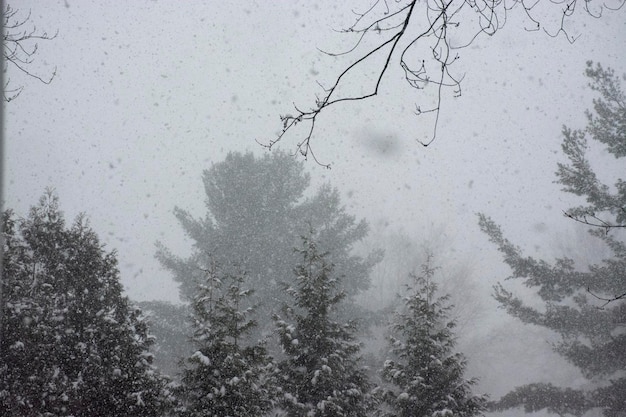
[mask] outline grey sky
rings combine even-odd
[[[350,58],[336,59],[321,55],[315,48],[337,50],[348,44],[344,36],[331,30],[352,22],[349,10],[340,10],[335,1],[303,2],[174,2],[170,1],[88,2],[69,1],[45,2],[20,1],[12,6],[32,12],[32,21],[41,29],[60,32],[54,41],[40,43],[35,69],[44,73],[56,66],[58,74],[50,86],[26,80],[23,95],[7,106],[5,204],[23,214],[48,185],[56,188],[69,219],[84,210],[109,247],[118,250],[124,284],[134,299],[175,298],[175,288],[153,258],[155,240],[159,239],[183,254],[187,248],[171,211],[175,204],[201,216],[204,210],[200,172],[232,150],[264,151],[253,141],[272,138],[280,126],[278,115],[290,111],[292,101],[307,107],[319,89],[314,80],[329,84]],[[586,18],[574,23],[582,36],[572,46],[562,37],[553,39],[541,32],[527,32],[512,23],[493,38],[482,38],[461,53],[458,69],[466,73],[462,98],[445,97],[437,142],[425,149],[414,141],[429,134],[428,119],[414,117],[412,110],[428,93],[407,89],[395,67],[384,80],[381,96],[365,102],[341,105],[319,118],[314,145],[320,159],[333,165],[329,171],[308,163],[315,183],[328,180],[343,191],[350,210],[373,221],[386,217],[394,228],[400,225],[417,239],[429,224],[443,224],[455,241],[493,250],[477,232],[475,211],[490,213],[513,235],[522,238],[538,223],[547,223],[551,232],[567,225],[559,212],[568,205],[552,181],[559,150],[561,125],[583,126],[583,110],[591,105],[583,72],[585,60],[592,59],[621,71],[625,70],[626,30],[623,10],[597,20]],[[294,134],[280,144],[283,149],[293,150],[298,139]],[[22,81],[9,67],[9,75],[16,84]],[[355,84],[372,82],[367,73]]]

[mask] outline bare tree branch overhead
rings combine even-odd
[[[448,90],[454,98],[460,96],[463,75],[453,71],[461,50],[471,45],[482,35],[492,36],[504,27],[511,13],[523,13],[526,31],[543,31],[551,37],[563,36],[572,44],[578,37],[568,29],[568,20],[578,12],[596,18],[602,17],[604,10],[621,10],[626,0],[601,1],[555,0],[544,1],[532,0],[375,0],[372,5],[362,12],[352,11],[356,16],[352,25],[339,32],[356,37],[351,47],[339,53],[323,51],[326,55],[335,57],[352,53],[356,58],[340,72],[330,87],[324,87],[321,95],[317,97],[312,107],[304,108],[294,104],[294,113],[281,115],[282,129],[274,139],[258,143],[270,149],[299,124],[307,124],[303,136],[297,143],[297,150],[305,159],[310,156],[319,164],[331,168],[319,161],[312,149],[312,144],[317,118],[324,110],[338,103],[365,100],[378,95],[383,78],[391,65],[399,65],[409,86],[417,90],[434,88],[435,104],[427,107],[415,106],[415,115],[432,113],[435,119],[429,136],[415,140],[423,146],[428,146],[436,139],[442,105]],[[379,65],[375,68],[376,78],[371,86],[363,86],[364,93],[341,95],[338,91],[347,77],[367,65]],[[372,64],[373,57],[381,57],[382,64]],[[374,43],[368,43],[372,37],[378,37]]]
[[[625,293],[611,297],[603,297],[598,295],[593,292],[588,288],[587,289],[587,293],[588,293],[592,296],[598,300],[603,301],[604,301],[604,304],[603,304],[597,308],[602,309],[611,303],[626,298],[626,293]]]
[[[616,228],[626,228],[626,224],[616,224],[598,217],[595,213],[590,211],[579,214],[573,214],[579,212],[568,212],[564,212],[564,216],[569,218],[579,223],[590,226],[604,229],[605,233],[608,234],[611,229]],[[626,209],[622,207],[618,208],[625,213]]]
[[[4,32],[3,37],[4,71],[6,72],[9,65],[13,66],[28,77],[35,79],[45,84],[50,84],[56,75],[56,66],[51,75],[41,75],[32,68],[38,48],[38,41],[45,40],[52,40],[57,36],[58,32],[53,35],[48,35],[46,31],[40,32],[35,26],[30,24],[31,15],[30,11],[25,15],[17,9],[13,9],[10,5],[6,5],[6,7],[3,11],[3,26]],[[23,86],[13,87],[9,87],[10,79],[7,79],[3,89],[4,99],[7,103],[18,97],[24,88]]]

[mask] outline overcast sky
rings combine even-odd
[[[279,114],[292,111],[292,102],[307,107],[319,91],[316,80],[327,86],[351,58],[337,59],[320,54],[317,49],[338,50],[349,45],[347,37],[334,31],[353,22],[349,5],[342,9],[333,1],[308,2],[170,1],[95,2],[69,1],[45,2],[19,1],[12,6],[28,12],[38,29],[59,33],[55,40],[40,43],[33,68],[42,75],[57,68],[57,74],[50,86],[22,78],[9,66],[11,82],[26,85],[20,97],[6,106],[5,203],[23,214],[49,185],[57,190],[68,219],[84,210],[109,248],[118,250],[123,282],[134,299],[177,299],[173,285],[154,259],[154,243],[158,238],[181,254],[189,249],[171,212],[176,204],[199,216],[204,215],[201,171],[233,150],[265,152],[255,141],[271,139],[280,127]],[[573,21],[573,32],[581,36],[573,45],[563,37],[554,39],[541,32],[527,32],[514,20],[493,38],[480,38],[469,48],[462,50],[457,69],[465,74],[462,98],[445,95],[437,141],[425,149],[415,139],[426,139],[432,127],[427,119],[415,117],[413,107],[428,101],[430,92],[408,89],[398,68],[394,67],[383,81],[380,98],[342,105],[319,118],[313,146],[320,159],[334,168],[327,170],[308,162],[315,184],[327,181],[340,188],[351,211],[374,222],[384,218],[394,228],[401,227],[419,240],[430,224],[442,225],[454,241],[493,252],[485,237],[477,233],[475,212],[491,214],[521,245],[540,240],[532,234],[558,231],[568,223],[560,214],[572,200],[558,193],[553,174],[560,155],[561,125],[584,126],[583,111],[592,104],[583,71],[588,58],[625,72],[626,22],[623,9],[596,20],[585,16]],[[293,151],[301,130],[281,142],[281,149]],[[374,80],[367,70],[355,82],[366,86]]]
[[[123,283],[131,299],[178,299],[176,287],[154,258],[154,241],[161,240],[176,253],[185,254],[190,249],[172,213],[175,204],[203,217],[202,171],[231,151],[265,152],[254,140],[269,141],[281,127],[278,115],[292,111],[292,102],[307,108],[320,90],[315,81],[328,85],[354,56],[337,59],[322,55],[316,48],[337,51],[350,45],[347,38],[335,30],[353,23],[350,8],[365,8],[368,2],[306,1],[139,1],[125,2],[51,1],[42,2],[22,0],[11,5],[28,12],[38,29],[59,33],[54,40],[40,43],[33,69],[42,75],[58,69],[50,86],[22,78],[9,66],[10,82],[26,86],[20,97],[6,106],[4,179],[5,205],[24,215],[48,186],[56,189],[68,221],[83,211],[109,249],[117,249]],[[307,161],[315,185],[327,181],[340,188],[349,211],[374,223],[389,222],[389,230],[402,230],[417,242],[436,233],[452,242],[445,255],[470,262],[487,299],[491,286],[508,274],[495,249],[478,230],[476,212],[484,212],[500,223],[510,238],[533,254],[553,256],[550,246],[573,227],[561,214],[576,201],[560,192],[553,180],[557,162],[564,160],[560,151],[562,125],[584,127],[584,110],[591,107],[592,94],[583,75],[587,59],[626,73],[626,9],[595,19],[586,16],[573,19],[573,33],[581,35],[573,45],[563,37],[552,38],[541,32],[526,32],[513,15],[509,24],[492,38],[483,37],[461,52],[456,69],[465,74],[462,97],[454,99],[449,91],[444,98],[437,140],[426,149],[415,141],[427,139],[433,125],[413,114],[414,107],[432,99],[432,92],[408,89],[398,68],[393,67],[383,81],[379,98],[337,106],[319,118],[313,148],[322,162],[333,164],[329,171]],[[374,79],[371,66],[352,81],[354,85],[370,86]],[[295,131],[279,147],[293,152],[302,131]],[[615,165],[607,164],[606,176],[618,173]]]

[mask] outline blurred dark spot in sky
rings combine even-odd
[[[394,134],[385,133],[380,131],[363,131],[358,134],[357,141],[369,152],[384,157],[390,157],[399,156],[401,153],[401,145],[398,137]]]

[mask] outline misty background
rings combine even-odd
[[[257,142],[268,143],[282,127],[278,115],[293,111],[293,102],[302,107],[312,105],[320,84],[329,85],[353,57],[332,58],[317,50],[342,51],[351,45],[349,37],[335,31],[352,24],[359,2],[208,2],[141,1],[99,4],[73,1],[39,2],[23,0],[11,5],[27,12],[38,29],[58,34],[54,40],[40,43],[33,69],[42,73],[58,71],[50,86],[27,80],[9,66],[8,79],[26,87],[19,97],[5,106],[4,206],[24,215],[48,185],[56,190],[68,221],[84,211],[108,249],[117,249],[123,283],[130,299],[179,301],[177,286],[154,257],[157,239],[179,255],[188,254],[191,248],[172,212],[176,205],[201,218],[205,212],[201,172],[233,151],[267,152]],[[557,162],[565,160],[560,149],[562,125],[581,129],[585,124],[584,111],[592,106],[592,94],[583,73],[587,59],[626,73],[626,20],[621,10],[595,19],[583,14],[571,20],[573,33],[581,35],[573,44],[563,37],[551,38],[543,32],[527,32],[515,15],[495,37],[483,37],[461,52],[455,69],[465,73],[461,98],[445,91],[436,141],[425,149],[415,140],[427,138],[433,128],[428,118],[414,116],[415,105],[434,99],[430,91],[408,89],[400,68],[392,67],[383,80],[379,97],[340,105],[318,117],[313,147],[320,162],[332,164],[330,171],[308,160],[313,189],[327,181],[340,190],[348,212],[371,223],[370,237],[363,249],[404,248],[394,253],[411,268],[410,256],[422,256],[424,246],[431,249],[449,282],[442,285],[471,320],[461,320],[459,349],[469,355],[469,375],[481,378],[478,390],[497,398],[517,385],[539,381],[579,387],[587,382],[550,348],[551,335],[544,330],[523,325],[496,308],[490,287],[510,275],[495,247],[477,227],[477,211],[491,216],[526,254],[548,259],[565,254],[582,261],[601,258],[601,248],[587,245],[584,230],[561,213],[578,202],[553,182]],[[362,296],[363,303],[383,303],[395,294],[395,282],[389,282],[391,259],[375,269],[372,291]],[[300,138],[293,131],[277,147],[293,153]],[[367,86],[376,80],[372,66],[350,83]]]

